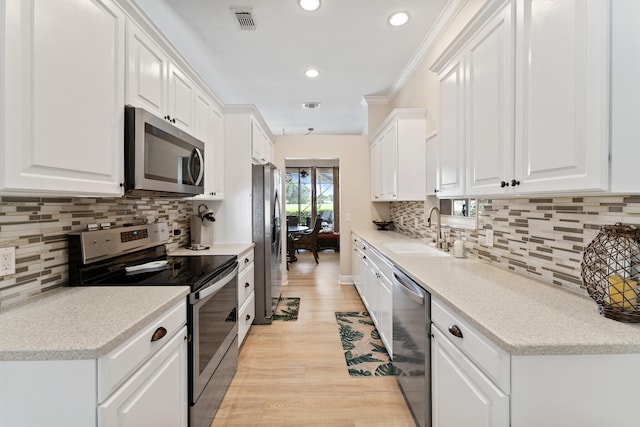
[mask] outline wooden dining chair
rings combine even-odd
[[[293,246],[295,250],[301,249],[305,249],[310,251],[313,253],[316,264],[320,263],[317,250],[317,239],[321,226],[322,222],[322,218],[317,217],[313,228],[310,234],[301,234],[294,236],[293,241]]]

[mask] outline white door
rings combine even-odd
[[[384,134],[382,144],[382,170],[381,174],[383,199],[388,200],[394,200],[397,198],[398,190],[398,175],[397,171],[398,163],[397,159],[398,157],[398,125],[396,121]]]
[[[509,396],[500,391],[478,368],[440,332],[438,328],[432,325],[432,416],[433,426],[444,427],[509,427]]]
[[[266,157],[264,152],[265,148],[265,138],[263,134],[262,130],[256,121],[252,119],[252,132],[251,136],[252,154],[253,159],[255,164],[264,164],[266,161]]]
[[[519,0],[517,9],[516,76],[516,179],[520,181],[517,192],[534,191],[591,190],[607,189],[608,184],[608,145],[609,1],[605,0]]]
[[[102,195],[120,195],[123,172],[125,15],[112,0],[88,2],[81,0],[6,0],[3,47],[6,59],[3,87],[6,105],[0,147],[4,172],[0,172],[0,190]]]
[[[467,195],[481,195],[507,193],[511,192],[511,180],[515,178],[513,170],[513,128],[514,84],[513,80],[514,54],[513,9],[510,2],[503,9],[481,29],[471,41],[466,54],[466,80],[467,170]]]
[[[127,73],[126,96],[128,104],[145,109],[159,117],[167,116],[166,110],[168,81],[168,58],[161,48],[140,28],[130,19],[127,23]]]
[[[439,141],[440,187],[440,195],[445,197],[464,195],[464,152],[465,146],[464,141],[464,94],[463,65],[461,57],[456,57],[440,78],[440,137]]]
[[[195,85],[178,66],[171,62],[169,64],[168,108],[167,112],[170,120],[174,125],[192,135],[194,134],[195,100]]]
[[[221,201],[224,197],[225,172],[224,151],[224,119],[221,111],[216,106],[210,110],[210,121],[212,128],[212,141],[209,142],[207,152],[210,160],[213,156],[213,161],[208,161],[208,167],[213,170],[209,176],[213,180],[210,185],[205,184],[212,199]]]
[[[187,427],[188,416],[187,377],[187,332],[185,327],[177,334],[98,408],[98,427],[118,427],[141,426],[168,427]]]
[[[440,192],[439,177],[438,146],[438,134],[433,134],[427,139],[426,146],[426,195],[436,195]]]
[[[378,324],[377,328],[388,353],[392,358],[393,352],[392,344],[393,342],[393,321],[392,317],[393,305],[392,293],[393,283],[385,275],[380,273],[380,277],[378,278],[377,289],[378,294],[377,301],[378,305],[377,316]]]

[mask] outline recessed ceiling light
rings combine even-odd
[[[299,5],[300,3],[301,8],[307,11],[314,11],[319,8],[320,4],[320,0],[299,0]]]
[[[389,17],[389,23],[393,26],[401,26],[407,23],[409,19],[409,14],[406,12],[396,12]]]
[[[319,73],[318,70],[314,69],[309,69],[305,71],[305,75],[310,78],[313,78],[318,77]]]

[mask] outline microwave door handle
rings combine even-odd
[[[194,155],[198,157],[200,166],[198,176],[195,180],[193,176],[193,171],[191,170],[191,166],[192,162],[190,161],[189,164],[188,171],[189,177],[194,184],[195,185],[199,185],[202,180],[204,173],[204,160],[202,154],[198,148],[194,148],[190,160],[195,156]]]

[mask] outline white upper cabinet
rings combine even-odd
[[[397,126],[394,124],[389,128],[372,143],[371,150],[371,167],[372,201],[387,201],[396,200],[398,196],[397,181]]]
[[[441,76],[441,183],[443,196],[474,195],[510,195],[565,192],[583,193],[612,190],[609,181],[609,84],[610,2],[606,0],[511,0],[491,3],[458,37],[432,68]],[[453,141],[462,131],[466,142],[466,158],[462,185],[458,185],[458,177],[453,166],[462,164],[453,154]],[[460,77],[457,73],[460,67],[464,67],[463,115],[455,102],[460,99],[457,92]],[[448,191],[451,181],[455,190]]]
[[[436,195],[440,192],[439,175],[439,144],[437,131],[427,137],[426,146],[426,170],[427,174],[426,179],[426,195]]]
[[[167,103],[169,120],[179,128],[193,135],[195,133],[194,126],[195,105],[196,97],[196,87],[194,82],[176,65],[172,62],[169,62],[169,66]]]
[[[440,125],[439,152],[439,173],[440,191],[439,195],[444,197],[464,195],[465,190],[464,173],[465,150],[464,105],[464,73],[463,60],[461,56],[455,58],[452,62],[440,75]]]
[[[127,24],[128,51],[127,56],[127,97],[126,102],[131,105],[145,109],[175,125],[175,126],[196,137],[195,123],[196,107],[196,85],[183,70],[172,61],[167,53],[142,29],[133,20],[129,20]]]
[[[0,133],[0,193],[24,193],[98,195],[120,195],[123,170],[125,17],[121,9],[112,1],[89,2],[78,0],[8,0],[1,3],[3,18],[0,51],[3,79],[1,88],[3,123]]]
[[[168,65],[168,57],[160,47],[141,29],[133,21],[127,20],[127,103],[144,109],[160,117],[166,116],[167,107]]]
[[[425,141],[426,109],[395,109],[385,120],[371,140],[371,165],[372,201],[399,201],[424,200],[426,193],[426,146]]]
[[[513,179],[514,125],[513,100],[514,94],[513,72],[514,66],[514,54],[513,9],[510,2],[485,25],[472,39],[465,54],[466,103],[466,176],[467,180],[466,195],[472,195],[505,192],[510,190],[510,180]]]
[[[515,178],[520,183],[515,192],[535,192],[581,190],[608,190],[609,118],[609,38],[610,6],[608,0],[520,0],[517,4],[516,99]]]
[[[256,164],[265,164],[273,162],[273,152],[274,150],[273,145],[266,133],[257,120],[252,120],[252,126],[251,143],[253,163]]]
[[[224,196],[224,139],[223,119],[221,109],[201,90],[196,88],[193,126],[194,136],[205,143],[205,185],[204,194],[195,197],[197,199],[218,200],[222,200]]]

